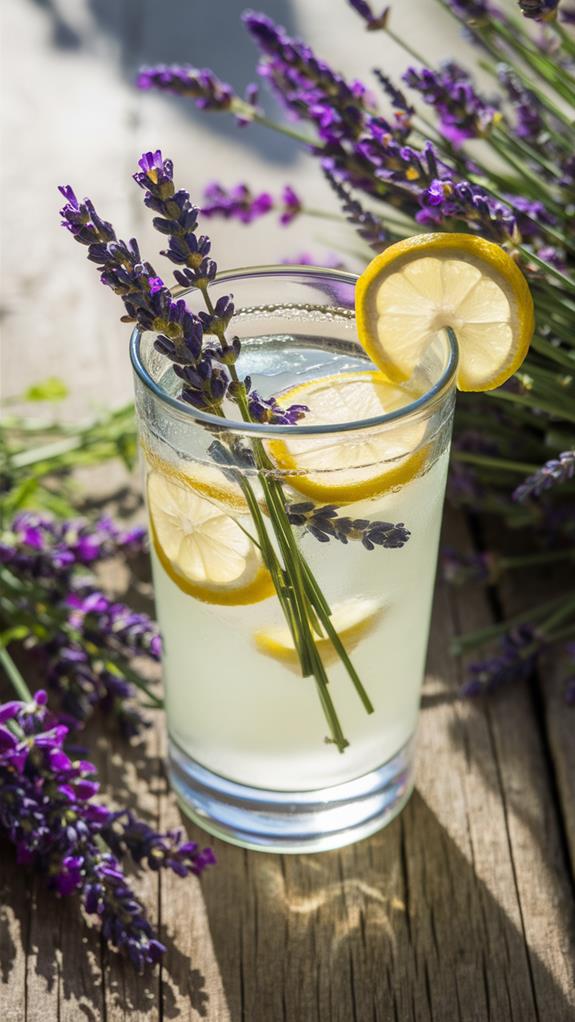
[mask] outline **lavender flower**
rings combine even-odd
[[[439,117],[442,134],[455,145],[460,145],[465,139],[483,137],[501,118],[501,114],[493,104],[485,100],[476,90],[468,73],[454,61],[443,63],[437,72],[424,67],[419,71],[411,67],[401,76],[404,82],[419,93],[427,104],[432,106]]]
[[[196,236],[198,208],[192,205],[188,191],[176,191],[173,182],[173,164],[158,151],[143,155],[139,162],[141,170],[134,175],[134,180],[145,192],[144,205],[161,215],[153,218],[153,226],[170,240],[168,248],[161,253],[185,268],[173,271],[176,281],[184,287],[197,287],[203,292],[209,311],[195,316],[187,311],[183,300],[169,305],[180,310],[182,324],[189,322],[188,332],[184,336],[187,357],[181,357],[176,343],[167,336],[161,334],[155,345],[175,362],[174,370],[183,382],[181,397],[197,407],[218,413],[225,396],[238,403],[247,395],[247,408],[254,421],[287,424],[296,422],[307,409],[302,405],[294,405],[284,411],[273,397],[267,401],[251,390],[251,380],[232,380],[229,368],[235,364],[242,348],[238,337],[229,345],[224,335],[235,310],[230,296],[221,296],[213,308],[207,290],[217,271],[217,264],[208,255],[211,245],[207,236]],[[204,334],[214,334],[219,340],[219,347],[202,345],[201,340]],[[290,216],[297,198],[290,188]]]
[[[342,209],[346,216],[347,221],[354,226],[359,236],[375,251],[380,251],[390,240],[389,234],[381,218],[364,209],[359,201],[353,198],[343,184],[337,180],[329,170],[324,169],[325,176],[340,201]]]
[[[460,585],[470,583],[492,584],[497,580],[499,572],[497,558],[490,552],[468,555],[463,554],[447,546],[442,552],[443,575],[448,584]]]
[[[366,27],[368,31],[373,31],[381,29],[385,29],[390,11],[390,7],[385,7],[379,16],[375,15],[369,3],[364,0],[349,0],[350,6],[363,18],[366,23]]]
[[[153,869],[170,868],[179,875],[198,874],[215,859],[210,849],[200,851],[194,843],[181,844],[177,833],[158,834],[130,813],[115,813],[93,800],[99,789],[95,768],[90,762],[70,759],[63,747],[67,731],[47,709],[45,692],[38,691],[32,703],[13,701],[0,706],[0,829],[16,847],[19,863],[33,863],[45,873],[50,887],[63,897],[77,893],[86,912],[98,915],[104,939],[128,956],[138,971],[157,962],[166,948],[155,936],[144,909],[129,885],[120,862],[129,852],[136,863],[146,862]]]
[[[273,396],[266,399],[253,390],[248,396],[248,406],[251,419],[256,422],[262,423],[286,425],[293,425],[303,418],[308,410],[307,406],[303,404],[294,404],[283,409]],[[247,390],[249,390],[249,377]]]
[[[488,23],[490,18],[494,15],[499,14],[498,9],[493,6],[488,0],[447,0],[449,6],[453,12],[458,18],[474,25],[484,23]]]
[[[383,73],[380,69],[376,68],[373,73],[374,73],[385,94],[390,101],[393,107],[395,122],[395,129],[403,135],[406,139],[411,130],[411,121],[416,109],[408,101],[404,92],[395,85],[390,78]]]
[[[294,117],[308,119],[314,124],[321,139],[331,142],[343,137],[357,137],[362,129],[363,113],[372,107],[372,99],[366,88],[358,81],[348,82],[315,55],[312,49],[301,41],[291,37],[264,14],[248,11],[243,16],[244,23],[264,55],[258,69],[261,76],[268,81],[277,95]]]
[[[505,64],[499,64],[498,69],[498,78],[513,106],[515,117],[514,132],[519,138],[529,142],[537,142],[545,126],[545,116],[542,104],[535,94],[525,87],[512,68]]]
[[[530,498],[539,498],[543,492],[558,484],[563,483],[573,478],[575,474],[575,451],[564,451],[555,458],[548,461],[536,472],[525,480],[513,493],[513,500],[523,502]]]
[[[197,315],[188,309],[183,299],[174,300],[169,290],[150,263],[142,261],[136,239],[127,244],[118,240],[112,225],[100,218],[89,198],[79,203],[70,185],[59,189],[68,202],[61,212],[63,223],[77,241],[88,247],[88,259],[99,264],[102,282],[121,296],[129,321],[135,321],[142,330],[154,330],[157,334],[155,347],[174,363],[174,371],[182,381],[181,399],[195,407],[211,413],[220,413],[225,396],[236,401],[241,391],[235,381],[233,387],[228,367],[234,364],[239,354],[239,339],[236,345],[228,345],[223,335],[235,310],[230,296],[222,296],[210,312]],[[168,248],[160,253],[182,269],[174,270],[175,280],[182,286],[199,288],[207,296],[207,288],[217,272],[217,265],[210,256],[211,242],[207,236],[196,234],[199,209],[192,204],[188,191],[174,189],[172,161],[164,159],[160,150],[143,153],[133,180],[145,191],[144,204],[158,215],[153,218],[153,226],[168,239]],[[297,421],[303,413],[304,406],[296,405],[284,410],[273,400],[265,400],[252,391],[247,405],[258,421],[284,424]],[[292,219],[300,201],[291,188],[284,195],[284,219]],[[204,334],[214,334],[221,340],[218,347],[204,344]]]
[[[241,183],[227,190],[220,183],[212,182],[205,188],[201,210],[202,214],[207,217],[220,216],[226,219],[236,219],[243,223],[248,224],[269,212],[274,206],[273,197],[267,192],[254,194],[246,184]]]
[[[366,549],[372,551],[377,545],[387,549],[401,549],[410,538],[410,532],[402,522],[395,524],[387,522],[371,521],[367,519],[353,519],[339,515],[339,509],[334,505],[315,506],[311,501],[287,505],[287,512],[290,523],[303,528],[321,542],[328,542],[333,538],[346,545],[349,541],[359,540]]]
[[[466,681],[462,688],[462,695],[471,697],[490,692],[504,685],[527,680],[535,668],[541,645],[533,628],[528,625],[520,625],[504,635],[499,645],[499,650],[494,656],[470,664]]]
[[[226,111],[230,109],[236,96],[231,86],[223,82],[209,69],[198,69],[188,65],[159,65],[141,68],[137,80],[137,86],[144,90],[154,89],[191,98],[198,108],[213,111]]]
[[[544,21],[555,20],[560,0],[518,0],[519,5],[524,17],[538,21]]]
[[[134,735],[145,723],[135,702],[134,674],[128,666],[135,656],[145,656],[156,662],[161,656],[161,642],[157,626],[149,617],[105,596],[93,575],[86,572],[86,568],[117,555],[139,552],[145,545],[145,530],[139,527],[122,531],[107,517],[91,526],[82,519],[58,521],[41,514],[26,512],[17,516],[0,541],[0,572],[6,604],[10,607],[11,620],[23,629],[27,645],[33,647],[41,661],[44,675],[57,695],[61,716],[71,728],[83,725],[97,708],[113,715],[125,736]]]
[[[488,195],[483,188],[464,181],[435,177],[419,195],[420,209],[414,216],[418,223],[428,225],[441,225],[447,228],[459,220],[466,222],[469,227],[483,232],[493,239],[502,243],[521,240],[516,218],[512,210],[506,205]]]
[[[227,190],[218,182],[211,182],[204,191],[204,201],[200,212],[207,217],[220,216],[226,219],[235,219],[248,225],[276,208],[279,212],[279,222],[285,226],[291,223],[302,210],[302,201],[290,184],[283,188],[280,198],[275,200],[269,192],[253,193],[247,184],[241,183]]]

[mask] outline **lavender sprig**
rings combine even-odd
[[[201,213],[208,218],[218,216],[228,220],[236,220],[245,224],[251,223],[272,211],[278,211],[280,224],[285,227],[293,222],[302,210],[302,202],[294,189],[289,185],[285,186],[277,200],[268,192],[255,193],[244,183],[240,183],[229,189],[224,188],[219,182],[211,182],[204,191]]]
[[[190,321],[194,329],[195,349],[188,342],[180,360],[177,347],[168,337],[160,335],[155,345],[171,359],[180,363],[174,366],[175,373],[183,380],[182,398],[195,405],[222,415],[221,405],[226,396],[237,403],[243,392],[239,390],[234,367],[242,349],[238,338],[230,345],[225,338],[225,332],[234,313],[232,296],[221,296],[214,307],[208,299],[208,312],[202,312],[197,316],[187,311],[184,301],[177,302],[183,323]],[[161,150],[143,154],[139,162],[140,169],[134,176],[134,180],[145,191],[144,202],[147,207],[160,215],[153,218],[154,228],[168,238],[168,248],[160,252],[182,269],[174,270],[174,277],[181,286],[199,288],[207,299],[208,285],[215,277],[217,265],[210,256],[211,242],[207,236],[196,234],[198,210],[192,203],[188,192],[183,189],[176,191],[173,181],[173,163],[163,159]],[[265,399],[251,388],[249,377],[244,383],[250,415],[254,421],[282,424],[296,422],[305,412],[305,405],[295,405],[283,410],[275,399]],[[203,335],[214,334],[220,342],[217,347],[202,344]]]
[[[385,29],[391,8],[388,6],[383,9],[381,15],[375,15],[370,4],[365,0],[348,0],[350,5],[363,19],[366,23],[366,27],[368,31],[373,31]]]
[[[374,522],[367,519],[354,519],[339,515],[339,509],[334,505],[315,506],[313,502],[289,503],[286,508],[289,521],[293,525],[301,527],[321,542],[328,542],[333,538],[346,545],[350,541],[359,541],[369,552],[377,546],[387,549],[401,549],[412,535],[402,522],[396,524],[379,521]]]
[[[444,62],[437,71],[424,67],[419,70],[413,67],[408,68],[402,76],[403,81],[422,96],[425,102],[432,106],[438,116],[442,133],[452,144],[459,145],[466,139],[482,137],[496,124],[501,120],[501,114],[495,105],[482,97],[476,89],[468,72],[454,61]]]
[[[462,695],[472,697],[491,692],[505,685],[527,680],[535,668],[541,649],[542,639],[538,637],[532,626],[525,624],[512,629],[502,637],[497,654],[469,664],[467,678],[462,688]]]
[[[18,515],[0,539],[0,573],[4,601],[0,610],[8,628],[17,628],[19,639],[39,657],[44,675],[57,697],[61,718],[71,727],[82,727],[97,708],[112,716],[126,738],[136,734],[146,723],[135,700],[137,685],[146,691],[148,701],[160,705],[160,701],[130,666],[132,660],[140,655],[157,662],[161,654],[161,642],[157,625],[148,616],[106,596],[91,571],[96,564],[120,554],[134,554],[146,548],[146,532],[140,527],[122,530],[106,517],[91,525],[83,519],[60,520],[38,513],[26,512]]]
[[[99,789],[95,766],[88,761],[71,759],[63,748],[67,730],[47,709],[45,692],[39,691],[32,702],[14,701],[0,705],[0,829],[16,847],[18,863],[35,865],[47,876],[49,887],[62,896],[78,895],[85,911],[98,917],[104,939],[127,956],[139,972],[159,961],[165,949],[154,933],[143,906],[134,893],[124,873],[122,861],[129,854],[138,865],[144,862],[152,869],[169,868],[179,875],[198,874],[215,859],[210,849],[201,850],[192,842],[181,843],[178,832],[158,833],[129,812],[116,812],[94,801]]]
[[[526,18],[535,20],[540,22],[554,20],[557,14],[557,10],[559,5],[559,0],[518,0],[521,11]]]
[[[572,479],[575,475],[575,451],[564,451],[555,458],[549,460],[536,472],[530,476],[519,486],[514,490],[513,499],[518,502],[524,502],[531,498],[538,498],[547,490],[554,486]]]
[[[364,209],[359,200],[353,197],[347,189],[328,169],[324,168],[325,176],[339,200],[347,221],[355,227],[358,234],[374,251],[380,251],[391,239],[382,219]]]
[[[199,109],[214,111],[228,111],[237,97],[230,85],[223,82],[209,69],[198,69],[188,65],[158,65],[153,67],[144,67],[140,69],[137,81],[138,88],[145,90],[154,89],[191,98]]]

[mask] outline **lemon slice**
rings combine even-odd
[[[352,651],[357,645],[378,623],[384,611],[382,601],[367,597],[351,597],[333,606],[331,619],[332,623],[348,653]],[[300,662],[288,624],[275,626],[256,631],[253,636],[256,648],[262,653],[274,659],[301,674]],[[316,646],[325,667],[339,659],[329,638],[325,636],[316,638]]]
[[[356,316],[360,342],[374,363],[396,381],[408,379],[438,331],[448,326],[453,328],[459,344],[458,389],[466,391],[483,391],[497,388],[518,369],[526,356],[534,329],[533,302],[526,279],[513,260],[500,246],[474,235],[445,233],[414,236],[391,246],[373,260],[358,280],[356,287]]]
[[[378,427],[334,435],[333,427],[340,423],[380,416],[406,405],[416,398],[417,394],[391,382],[378,371],[358,371],[314,379],[283,392],[280,397],[283,403],[302,402],[310,409],[305,416],[305,425],[326,424],[332,431],[324,435],[297,437],[286,436],[268,443],[268,453],[278,467],[289,473],[286,482],[297,491],[323,503],[348,503],[375,496],[404,484],[420,471],[425,461],[426,450],[420,446],[425,434],[425,423],[417,422],[389,428]]]
[[[271,577],[263,564],[259,550],[235,519],[195,490],[159,471],[153,471],[148,475],[147,492],[152,541],[161,565],[172,580],[182,591],[207,603],[226,605],[242,605],[256,603],[273,595],[275,591]]]
[[[248,505],[240,486],[227,479],[219,467],[215,465],[193,462],[193,469],[189,472],[184,470],[181,466],[169,462],[162,458],[154,451],[143,445],[144,455],[148,466],[187,489],[191,489],[216,504],[231,512],[242,514],[247,514],[249,510]]]

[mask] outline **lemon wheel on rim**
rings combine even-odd
[[[498,245],[475,235],[446,233],[415,236],[396,243],[374,258],[356,284],[356,316],[360,343],[373,362],[392,379],[399,381],[409,378],[438,331],[449,326],[455,331],[459,347],[458,389],[465,391],[486,391],[500,386],[519,368],[527,353],[534,329],[533,302],[526,279],[510,255]]]

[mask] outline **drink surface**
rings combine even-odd
[[[448,456],[446,448],[423,462],[397,487],[343,505],[339,513],[362,521],[404,523],[411,535],[402,549],[366,548],[358,541],[321,543],[308,532],[299,537],[302,550],[333,610],[333,621],[374,706],[374,713],[368,716],[342,664],[325,638],[317,641],[328,675],[331,695],[350,745],[341,753],[325,740],[327,729],[313,677],[302,677],[277,596],[259,592],[257,602],[208,603],[181,588],[155,546],[152,555],[157,612],[165,643],[164,666],[169,732],[182,749],[200,764],[225,777],[254,787],[291,791],[312,790],[349,781],[373,770],[395,755],[415,731],[425,657]],[[349,346],[296,344],[291,337],[289,345],[243,341],[242,370],[251,374],[254,386],[266,397],[313,378],[365,370],[371,366]],[[202,491],[202,502],[215,500],[222,511],[250,531],[249,515],[212,487]],[[201,478],[203,467],[184,460],[176,466],[181,474],[169,484],[185,488],[187,479]],[[297,502],[307,499],[284,480],[287,498]],[[406,391],[405,404],[413,400],[413,392]],[[355,418],[364,417],[360,407]]]

